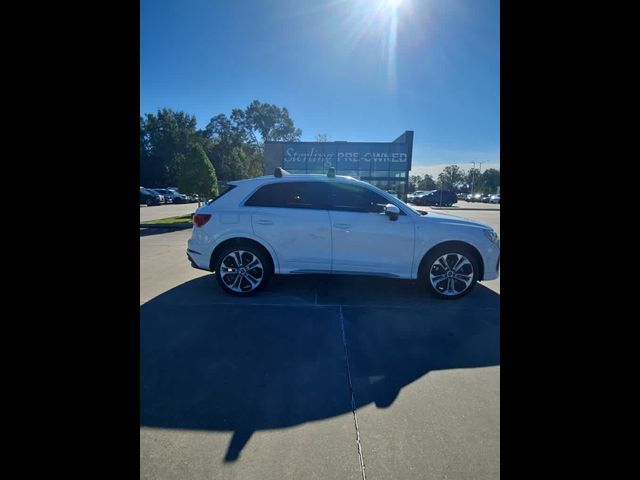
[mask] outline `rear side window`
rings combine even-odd
[[[279,184],[272,184],[261,187],[245,202],[245,206],[278,207],[284,207],[285,203],[285,192],[284,188],[286,184],[281,183]]]
[[[322,182],[282,182],[266,185],[258,189],[245,203],[246,206],[285,208],[322,209],[326,209],[326,200],[328,193],[327,185]]]
[[[380,213],[384,211],[384,206],[389,203],[385,198],[368,189],[362,187],[358,185],[343,183],[330,184],[329,206],[330,210]]]

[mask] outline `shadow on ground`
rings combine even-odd
[[[442,301],[427,296],[413,282],[361,277],[276,277],[266,290],[254,297],[239,299],[223,294],[210,276],[203,276],[181,285],[142,305],[140,312],[141,425],[151,427],[224,431],[233,431],[224,461],[235,461],[253,433],[258,430],[284,428],[351,412],[351,398],[345,353],[349,356],[356,408],[372,403],[381,409],[391,406],[401,389],[432,370],[499,366],[499,295],[480,285],[470,295],[458,301]]]

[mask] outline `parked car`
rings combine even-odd
[[[160,202],[161,203],[163,204],[168,203],[167,200],[164,195],[157,191],[156,189],[146,188],[146,190],[155,194],[159,195],[161,199]]]
[[[172,203],[176,204],[187,203],[188,201],[187,196],[178,192],[175,190],[170,189],[156,189],[158,192],[163,194],[168,203]]]
[[[182,193],[178,191],[178,189],[174,187],[170,187],[167,189],[173,193],[173,203],[189,203],[190,200],[188,195]]]
[[[491,195],[489,194],[483,194],[481,198],[481,202],[485,203],[489,203]]]
[[[451,206],[459,201],[456,196],[452,191],[440,190],[434,190],[424,195],[417,197],[415,197],[413,202],[415,205],[426,206]]]
[[[482,198],[482,194],[481,193],[477,193],[475,194],[471,194],[467,199],[467,201],[472,202],[480,202]]]
[[[220,288],[231,295],[244,296],[253,294],[264,287],[272,275],[316,273],[362,275],[379,275],[401,279],[417,279],[432,295],[447,299],[457,299],[471,292],[477,281],[497,279],[499,275],[500,244],[497,233],[488,226],[462,218],[430,212],[421,214],[386,192],[372,185],[350,177],[327,175],[294,175],[277,168],[274,175],[229,182],[228,190],[195,211],[191,237],[188,241],[186,254],[193,267],[213,272]]]
[[[500,204],[500,193],[493,195],[490,198],[490,203],[495,204]]]
[[[140,187],[140,204],[146,204],[147,206],[158,205],[163,201],[162,196],[155,192],[149,190],[143,187]]]
[[[431,191],[416,191],[412,193],[409,193],[407,196],[407,202],[409,203],[413,203],[413,200],[417,197],[424,195],[430,192]]]

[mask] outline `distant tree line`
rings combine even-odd
[[[452,191],[462,193],[480,193],[487,194],[496,193],[497,189],[500,185],[500,171],[494,168],[490,168],[481,173],[478,168],[471,168],[467,173],[457,165],[451,165],[444,168],[435,181],[431,175],[427,174],[423,176],[413,175],[409,177],[409,191],[434,190],[439,189]]]
[[[264,171],[264,141],[299,141],[302,133],[295,125],[287,109],[254,100],[244,109],[234,108],[230,115],[220,114],[212,117],[204,129],[197,129],[195,116],[165,108],[161,109],[155,114],[146,113],[140,120],[140,185],[151,188],[158,187],[176,186],[184,193],[196,193],[205,199],[218,195],[218,183],[262,175]],[[457,165],[446,166],[436,180],[430,175],[409,177],[409,191],[444,189],[459,192],[495,193],[500,183],[499,170],[487,169],[481,173],[475,167],[466,172]],[[327,134],[318,134],[315,140],[322,142],[331,140]]]
[[[264,174],[264,141],[298,141],[303,133],[294,124],[287,109],[255,100],[244,109],[233,109],[230,116],[220,114],[212,117],[204,129],[197,129],[195,116],[165,108],[158,110],[157,114],[146,113],[140,120],[140,184],[149,188],[175,186],[185,193],[196,193],[208,199],[218,194],[217,182],[249,178]]]

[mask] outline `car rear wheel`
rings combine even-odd
[[[479,269],[475,254],[467,249],[455,246],[449,247],[444,246],[433,250],[426,258],[421,278],[429,292],[439,298],[448,299],[458,299],[469,293],[477,283]]]
[[[239,296],[246,296],[251,295],[263,288],[268,281],[271,275],[270,263],[264,252],[252,245],[248,244],[237,244],[224,249],[218,256],[215,266],[215,275],[219,284],[224,291],[232,295]]]
[[[146,200],[146,205],[150,207],[151,206],[153,205],[153,201],[151,199],[147,199],[149,200]]]

